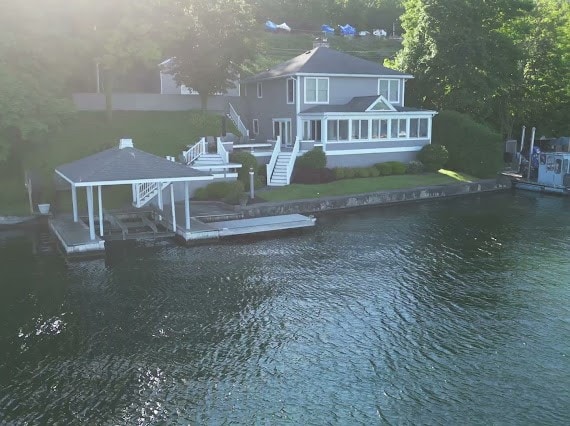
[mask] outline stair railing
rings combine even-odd
[[[299,153],[300,147],[300,139],[297,137],[295,141],[291,155],[291,156],[287,165],[287,185],[291,184],[290,183],[291,177],[294,167],[297,155]]]
[[[238,131],[240,132],[242,136],[247,138],[248,140],[249,138],[249,131],[242,121],[240,116],[239,116],[234,108],[231,103],[228,103],[229,107],[229,115],[231,119],[237,127]]]
[[[278,157],[281,151],[281,136],[277,136],[277,139],[269,162],[266,166],[267,185],[268,184],[270,184],[271,178],[275,167],[277,162]]]
[[[206,139],[203,137],[193,146],[188,149],[187,151],[183,151],[182,153],[185,159],[187,165],[193,162],[203,154],[207,153]]]
[[[229,164],[229,153],[226,149],[220,137],[217,137],[216,144],[217,142],[217,154],[221,157],[223,162],[227,164],[228,162]]]

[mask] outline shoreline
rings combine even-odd
[[[510,188],[509,184],[500,182],[496,179],[488,179],[472,182],[467,182],[393,190],[319,198],[257,203],[244,206],[233,206],[235,213],[240,214],[245,218],[250,218],[290,214],[314,214],[370,207],[374,207],[441,199],[492,192],[503,191]],[[0,230],[30,227],[38,225],[45,221],[50,215],[39,215],[16,216],[0,216]]]

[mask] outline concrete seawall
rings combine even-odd
[[[483,180],[475,182],[423,187],[417,188],[376,192],[354,195],[328,197],[324,198],[262,203],[243,207],[236,207],[245,217],[254,217],[301,213],[319,213],[328,211],[384,205],[425,200],[441,199],[451,197],[506,190],[511,187],[506,183],[493,180]]]

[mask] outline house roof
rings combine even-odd
[[[322,47],[317,47],[291,59],[256,75],[244,79],[243,82],[252,82],[256,81],[290,76],[301,73],[314,74],[341,75],[363,75],[386,76],[394,76],[412,78],[411,75],[385,67],[375,62],[363,59],[333,49]]]
[[[300,115],[308,114],[333,112],[348,113],[363,113],[379,98],[378,94],[373,96],[361,96],[352,98],[348,103],[340,105],[318,105],[301,112]],[[378,113],[403,112],[434,112],[426,109],[407,107],[402,107],[394,104],[395,111],[372,111]]]
[[[193,169],[183,164],[174,162],[132,147],[119,148],[115,147],[92,155],[70,163],[59,166],[55,169],[57,173],[71,183],[81,186],[87,186],[94,183],[105,185],[122,184],[137,181],[177,181],[206,180],[212,178],[210,174]]]

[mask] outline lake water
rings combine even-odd
[[[315,231],[285,237],[185,248],[166,242],[115,248],[107,259],[68,262],[47,250],[43,234],[0,233],[0,423],[190,424],[570,424],[570,199],[509,192],[499,194],[367,210],[321,217]]]

